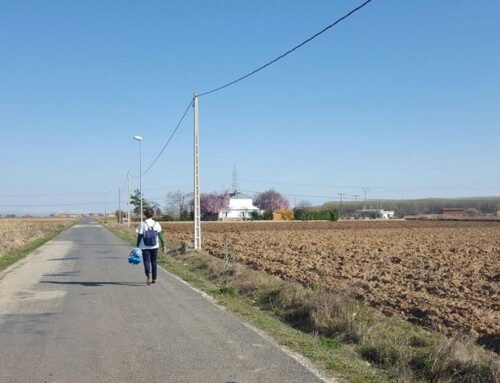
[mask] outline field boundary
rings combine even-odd
[[[229,259],[221,259],[205,253],[190,251],[173,246],[169,249],[170,256],[162,256],[159,262],[165,269],[211,297],[219,304],[242,316],[247,321],[273,338],[277,343],[318,363],[350,382],[359,383],[399,381],[412,382],[498,382],[500,378],[500,361],[498,357],[459,337],[446,338],[441,334],[430,332],[399,319],[385,317],[374,310],[360,305],[351,299],[326,292],[319,287],[314,291],[295,284],[282,281],[265,273],[248,269]],[[125,229],[120,233],[119,228],[106,227],[124,240],[134,245],[136,237]],[[308,329],[313,315],[320,323],[316,328]],[[331,310],[339,312],[337,317],[330,317]],[[321,313],[323,305],[330,312]]]
[[[189,259],[190,255],[205,257],[218,262],[224,262],[219,259],[208,254],[190,251],[183,256],[175,257],[170,255],[180,253],[175,246],[169,245],[168,250],[169,255],[159,254],[158,261],[160,267],[193,288],[200,291],[215,303],[238,315],[253,328],[276,343],[288,353],[297,356],[320,366],[330,373],[335,374],[336,382],[369,383],[389,383],[390,381],[384,373],[362,360],[356,357],[354,350],[340,349],[323,342],[320,337],[302,332],[281,321],[274,315],[258,308],[252,300],[236,294],[232,290],[213,282],[202,270],[196,260]],[[110,231],[123,240],[135,247],[135,236],[103,224]],[[319,375],[323,380],[326,377]]]
[[[51,240],[57,236],[65,230],[66,230],[73,225],[71,225],[47,234],[38,238],[31,242],[0,257],[0,278],[2,278],[4,271],[9,267],[24,258],[35,250],[39,247]]]

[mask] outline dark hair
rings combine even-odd
[[[148,207],[149,208],[144,209],[144,214],[146,218],[152,218],[154,216],[154,212],[153,209]]]

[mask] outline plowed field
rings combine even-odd
[[[388,314],[403,317],[411,321],[447,332],[457,331],[474,336],[498,336],[500,330],[500,223],[472,222],[373,221],[369,222],[282,222],[203,223],[202,228],[202,241],[203,249],[218,257],[230,254],[238,261],[256,269],[264,270],[288,280],[297,281],[306,285],[323,285],[331,289],[353,294]],[[193,224],[162,223],[169,242],[193,241]]]

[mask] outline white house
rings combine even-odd
[[[254,206],[253,203],[252,198],[240,192],[236,191],[230,194],[229,206],[228,209],[219,213],[219,220],[240,220],[251,219],[251,214],[253,211],[262,212],[259,208]]]

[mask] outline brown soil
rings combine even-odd
[[[61,229],[67,226],[73,222],[73,219],[57,218],[0,218],[0,257],[13,251],[45,235]]]
[[[390,315],[401,316],[410,321],[448,333],[456,331],[476,337],[498,337],[500,330],[500,224],[492,222],[472,222],[379,221],[375,222],[257,222],[227,223],[202,223],[202,249],[220,258],[229,254],[236,260],[256,269],[264,270],[288,280],[297,281],[306,285],[322,285],[333,290],[351,294]],[[193,241],[193,224],[162,223],[169,242]]]

